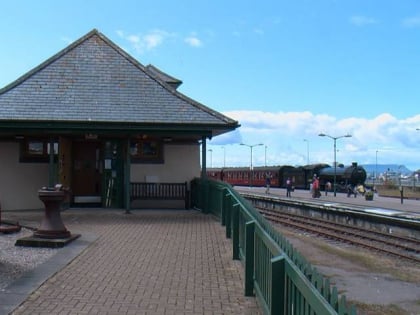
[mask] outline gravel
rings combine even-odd
[[[5,290],[4,289],[9,285],[19,278],[25,273],[35,268],[53,256],[59,250],[56,248],[43,248],[29,247],[15,246],[16,240],[23,237],[31,236],[34,232],[30,229],[22,228],[20,232],[7,234],[0,233],[0,292]]]

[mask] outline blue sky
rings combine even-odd
[[[401,164],[413,170],[420,169],[420,122],[420,2],[416,0],[336,0],[210,1],[98,1],[88,0],[60,1],[15,1],[3,2],[0,14],[0,87],[5,86],[85,34],[95,27],[144,65],[152,64],[183,81],[179,91],[198,101],[239,121],[241,126],[237,131],[212,139],[209,144],[208,166],[248,166],[250,161],[250,149],[238,143],[265,145],[253,148],[253,165],[301,165],[309,163],[321,162],[332,163],[334,158],[333,139],[317,136],[322,132],[334,137],[351,134],[352,138],[337,139],[337,161],[348,165],[354,161],[360,164]]]

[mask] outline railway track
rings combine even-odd
[[[266,219],[278,224],[301,230],[330,239],[357,246],[396,257],[405,259],[416,263],[420,263],[420,240],[367,229],[361,227],[348,225],[331,221],[294,214],[280,212],[275,210],[261,207],[256,207]]]

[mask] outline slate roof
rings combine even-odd
[[[40,65],[7,86],[0,90],[0,122],[54,122],[75,123],[80,122],[132,124],[136,125],[149,124],[193,126],[200,126],[212,129],[213,135],[223,133],[239,127],[238,122],[178,92],[170,83],[181,84],[179,80],[167,75],[154,67],[148,69],[95,29],[84,36]]]

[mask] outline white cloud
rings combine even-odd
[[[349,21],[350,23],[357,26],[363,26],[373,24],[377,24],[378,22],[377,20],[373,18],[360,15],[350,16]]]
[[[163,30],[158,29],[154,29],[145,34],[126,34],[123,31],[119,30],[116,32],[118,36],[128,41],[136,51],[136,52],[141,53],[154,49],[159,46],[164,44],[165,41],[176,36],[176,35]]]
[[[413,17],[409,17],[402,20],[402,25],[406,27],[420,27],[420,16],[415,16]]]
[[[216,146],[224,145],[229,152],[227,165],[246,166],[249,160],[243,158],[249,154],[243,146],[239,146],[240,141],[249,144],[263,143],[267,148],[266,154],[263,148],[255,148],[255,165],[264,165],[266,157],[268,165],[305,165],[307,160],[307,143],[302,140],[307,138],[309,143],[311,163],[321,162],[326,163],[332,163],[333,155],[333,140],[317,136],[322,132],[335,137],[351,134],[352,138],[338,139],[337,144],[337,161],[347,165],[355,161],[361,164],[370,164],[375,162],[376,150],[384,151],[381,155],[381,163],[392,163],[404,165],[412,169],[420,168],[418,157],[420,146],[420,132],[415,129],[420,127],[420,115],[409,117],[405,119],[398,119],[390,114],[384,113],[370,119],[355,117],[340,119],[324,114],[314,114],[310,112],[274,112],[252,111],[232,111],[223,113],[237,121],[242,125],[238,130],[225,136],[216,137],[208,144]],[[222,163],[220,150],[213,150],[213,161],[215,166]]]
[[[195,36],[188,36],[190,37],[186,37],[184,40],[187,44],[193,47],[201,47],[202,45],[202,41],[198,38]]]
[[[175,43],[181,41],[181,36],[164,30],[158,29],[153,29],[146,33],[142,34],[127,34],[121,30],[117,30],[116,32],[119,37],[127,41],[136,52],[141,54],[147,51],[155,49],[163,45],[170,40],[174,41]],[[193,47],[199,47],[203,46],[203,42],[195,33],[191,33],[191,35],[187,36],[183,39],[184,42]],[[206,32],[210,34],[210,31]]]

